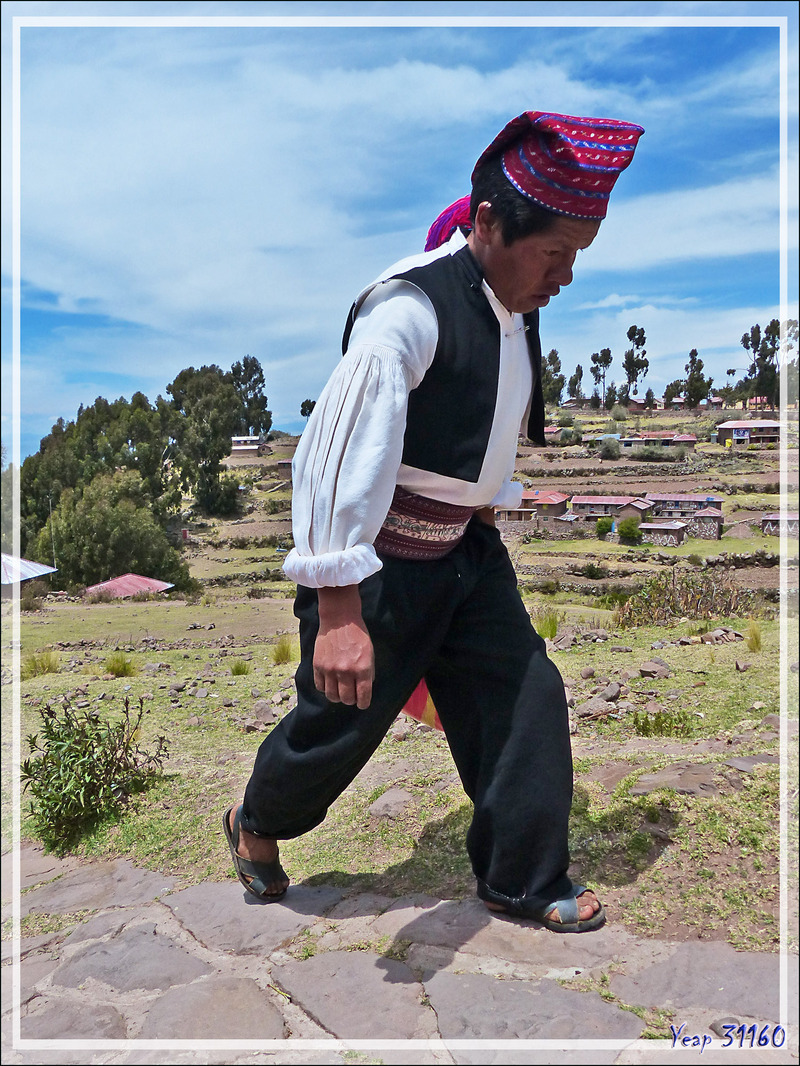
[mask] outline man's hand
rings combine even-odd
[[[313,664],[315,685],[332,702],[338,702],[364,709],[368,707],[372,697],[372,684],[374,677],[374,655],[371,639],[362,618],[360,594],[357,585],[320,588],[318,594],[320,626],[315,645]]]

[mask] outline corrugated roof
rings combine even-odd
[[[56,572],[57,568],[2,553],[2,584],[11,584],[40,577],[46,574]]]
[[[648,492],[646,498],[653,501],[698,502],[702,503],[723,502],[723,498],[710,493],[704,494],[682,494],[662,493]]]
[[[86,593],[108,592],[112,598],[123,598],[144,592],[161,592],[174,587],[174,585],[163,581],[130,573],[87,587]]]
[[[665,520],[663,521],[656,521],[644,523],[640,523],[639,530],[670,529],[686,529],[687,523],[677,520]]]
[[[543,492],[539,490],[524,490],[522,494],[522,499],[527,500],[534,500],[537,502],[546,504],[563,502],[569,498],[568,494],[562,493],[555,490],[548,492]]]
[[[571,501],[573,505],[577,503],[618,504],[623,505],[633,502],[634,497],[626,496],[599,496],[573,496]]]
[[[780,422],[773,420],[755,420],[750,419],[746,420],[735,420],[727,421],[718,425],[717,430],[725,428],[780,428]]]
[[[695,517],[701,516],[706,517],[723,517],[723,512],[719,509],[711,507],[698,509],[695,513]]]

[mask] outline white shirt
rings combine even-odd
[[[436,314],[427,296],[413,284],[395,279],[378,286],[379,281],[459,250],[466,241],[458,230],[448,243],[435,251],[406,259],[389,269],[363,294],[346,352],[316,403],[293,460],[293,529],[295,546],[285,560],[284,571],[292,581],[310,587],[354,585],[382,568],[372,544],[389,510],[395,487],[460,506],[518,508],[523,486],[512,481],[520,425],[526,424],[532,388],[532,371],[522,316],[507,312],[484,281],[483,289],[500,325],[500,365],[495,413],[483,465],[477,482],[467,482],[402,464],[408,398],[433,361],[438,339]]]

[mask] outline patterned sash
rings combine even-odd
[[[441,558],[454,548],[463,537],[466,527],[475,512],[475,508],[456,506],[411,493],[399,487],[395,491],[389,511],[374,543],[376,551],[391,557],[422,561]]]

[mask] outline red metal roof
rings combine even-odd
[[[723,498],[710,493],[704,494],[683,494],[661,493],[648,492],[646,498],[655,501],[696,502],[704,503],[723,502]]]
[[[160,580],[129,573],[86,588],[86,593],[108,592],[112,598],[123,598],[140,593],[161,592],[174,587],[174,585]]]
[[[633,502],[635,498],[628,496],[573,496],[571,501],[573,505],[576,503],[616,504],[623,505],[628,504]]]
[[[695,516],[722,518],[724,513],[719,509],[711,507],[698,509],[695,513]]]
[[[522,499],[527,500],[534,500],[539,503],[547,504],[551,504],[563,502],[569,498],[568,494],[565,494],[558,491],[543,492],[539,490],[524,490],[522,494]]]

